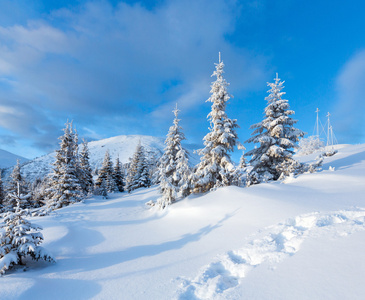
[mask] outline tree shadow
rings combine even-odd
[[[47,248],[62,249],[63,252],[70,253],[80,253],[85,252],[88,247],[95,246],[103,242],[105,238],[100,232],[77,225],[78,226],[68,226],[68,230],[67,234],[60,239],[51,242],[47,244]]]
[[[33,286],[26,290],[18,299],[23,300],[36,299],[43,300],[50,299],[55,300],[74,299],[83,300],[89,299],[95,296],[101,292],[101,286],[93,280],[87,281],[88,280],[71,279],[51,278],[47,278],[37,277]]]
[[[194,233],[188,233],[183,235],[178,239],[158,244],[134,246],[120,251],[110,252],[106,252],[78,257],[69,257],[58,261],[58,264],[62,265],[62,269],[69,271],[90,271],[108,267],[114,265],[146,257],[151,257],[168,251],[180,249],[190,243],[196,242],[214,230],[222,226],[224,222],[235,214],[235,212],[227,215],[215,224],[206,226]]]

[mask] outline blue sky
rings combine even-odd
[[[217,0],[157,1],[55,1],[0,0],[0,148],[30,158],[44,154],[56,148],[66,119],[74,120],[80,136],[90,140],[125,134],[139,134],[165,136],[173,118],[172,110],[177,102],[181,112],[180,117],[188,142],[199,144],[208,130],[207,116],[211,105],[205,102],[209,95],[212,72],[220,50],[225,64],[225,78],[230,83],[229,92],[234,96],[226,108],[228,116],[236,119],[240,127],[238,133],[241,143],[250,137],[249,126],[262,120],[268,81],[272,81],[277,71],[285,84],[286,97],[295,113],[298,128],[312,135],[315,119],[315,111],[318,106],[323,123],[328,110],[332,115],[333,128],[339,143],[365,143],[365,101],[362,91],[365,81],[365,22],[363,16],[365,5],[362,1],[310,1],[223,1]]]

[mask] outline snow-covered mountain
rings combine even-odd
[[[7,168],[12,166],[16,164],[18,159],[22,163],[29,161],[28,159],[14,154],[5,150],[0,149],[0,168]]]
[[[127,163],[130,157],[132,157],[137,146],[140,141],[146,152],[150,155],[155,155],[159,157],[163,152],[164,146],[164,138],[141,135],[122,135],[97,141],[93,141],[88,143],[90,154],[90,164],[93,169],[101,167],[106,150],[109,151],[112,161],[114,162],[118,156],[122,163]],[[31,182],[37,178],[42,178],[51,172],[52,163],[55,161],[55,152],[45,155],[34,159],[23,164],[21,171],[23,175]],[[193,152],[194,148],[194,145],[187,144],[183,146],[189,151],[191,164],[196,164],[199,159]],[[5,170],[5,179],[11,172],[11,168]]]
[[[125,193],[110,194],[109,200],[95,196],[78,203],[56,211],[49,216],[29,218],[30,222],[43,226],[44,241],[43,246],[55,256],[57,263],[26,261],[29,268],[24,272],[24,265],[7,272],[1,279],[0,299],[112,299],[167,300],[256,299],[260,300],[323,299],[339,299],[363,300],[365,293],[365,253],[365,145],[337,146],[338,153],[331,157],[326,157],[321,171],[311,174],[304,174],[281,181],[255,185],[248,188],[226,187],[205,194],[193,195],[179,201],[162,211],[147,207],[145,203],[160,196],[156,187]],[[313,160],[313,156],[301,156],[302,161]]]

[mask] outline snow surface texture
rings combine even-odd
[[[17,159],[19,159],[20,163],[24,163],[28,161],[26,158],[16,155],[5,150],[0,149],[0,168],[7,168],[13,166],[17,163]]]
[[[145,203],[158,198],[157,188],[139,189],[130,193],[109,194],[110,199],[104,200],[100,197],[94,197],[59,210],[48,216],[29,218],[33,222],[43,227],[44,247],[55,256],[57,263],[27,261],[27,271],[23,273],[23,268],[14,268],[0,278],[0,299],[124,299],[160,300],[206,298],[210,295],[212,299],[272,299],[276,300],[303,299],[364,299],[365,289],[365,232],[364,228],[365,196],[365,145],[338,146],[338,153],[331,157],[326,157],[321,172],[289,178],[284,181],[262,184],[246,188],[226,187],[201,195],[192,195],[162,211],[147,207]],[[310,161],[316,157],[312,156],[301,157],[301,161]]]
[[[109,150],[110,155],[113,165],[118,155],[121,163],[127,163],[133,155],[139,140],[147,153],[155,154],[159,156],[163,153],[164,146],[164,138],[159,138],[150,136],[136,135],[122,135],[97,141],[93,141],[88,144],[90,155],[90,165],[93,170],[96,168],[100,169],[105,155],[106,150]],[[37,178],[42,178],[51,172],[52,164],[55,160],[55,152],[45,155],[34,159],[24,164],[21,170],[23,176],[29,181],[33,181]],[[193,152],[192,145],[185,145],[190,154],[189,158],[191,164],[195,164],[200,160]],[[9,176],[12,169],[10,168],[5,171],[5,177]],[[12,165],[16,163],[16,159],[15,161]]]
[[[246,246],[240,249],[230,251],[223,255],[203,269],[200,275],[193,280],[184,282],[184,287],[178,299],[214,299],[221,295],[227,290],[235,287],[240,284],[240,280],[247,276],[252,269],[264,263],[268,263],[273,266],[299,251],[301,245],[305,239],[311,236],[327,235],[330,234],[334,235],[345,236],[359,230],[365,230],[365,210],[359,210],[352,211],[341,211],[329,213],[314,213],[301,215],[287,221],[274,226],[269,227],[265,232],[265,236],[256,238],[248,242]]]

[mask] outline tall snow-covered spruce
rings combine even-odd
[[[186,196],[189,192],[189,178],[190,172],[188,164],[187,151],[181,146],[181,141],[186,139],[179,124],[178,113],[177,105],[173,112],[175,116],[172,126],[169,129],[165,142],[166,148],[165,146],[164,152],[159,161],[159,189],[162,194],[157,203],[159,207],[164,208],[177,200],[175,199],[181,195]]]
[[[198,165],[192,180],[195,182],[194,192],[205,192],[223,186],[228,186],[234,183],[236,174],[234,166],[231,160],[229,152],[233,151],[238,138],[235,130],[238,126],[235,119],[228,118],[226,111],[227,102],[231,97],[226,89],[229,85],[223,77],[223,72],[224,65],[219,53],[219,63],[215,64],[217,69],[211,74],[217,78],[211,85],[211,95],[207,102],[212,102],[211,111],[208,115],[208,119],[210,123],[210,132],[204,138],[204,144],[205,148],[198,150],[198,154],[201,155],[201,161]]]
[[[48,189],[46,191],[47,205],[51,210],[57,209],[82,200],[83,196],[82,189],[79,181],[79,177],[77,149],[75,134],[76,134],[72,127],[72,123],[67,122],[64,131],[64,135],[59,138],[61,140],[60,145],[60,149],[56,151],[56,160],[53,165],[53,173],[50,174],[49,185]]]
[[[289,116],[294,115],[294,111],[290,110],[288,100],[280,98],[286,93],[282,92],[284,81],[281,82],[276,73],[275,83],[268,83],[270,95],[264,99],[268,102],[264,112],[264,120],[251,126],[250,129],[254,129],[253,136],[245,142],[250,143],[257,143],[260,145],[244,155],[248,156],[252,156],[250,163],[253,168],[248,177],[248,185],[270,180],[277,180],[283,172],[287,172],[292,169],[292,166],[299,165],[292,157],[293,153],[293,148],[297,148],[297,142],[305,133],[293,126],[298,122]]]

